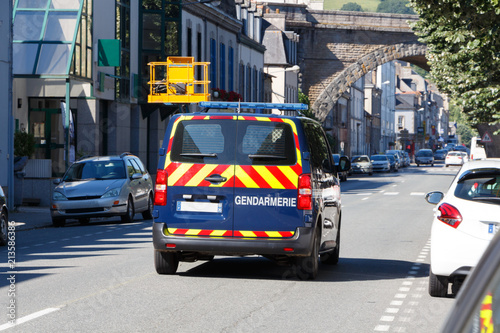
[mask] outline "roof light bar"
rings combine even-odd
[[[308,105],[301,103],[264,103],[242,102],[200,102],[197,104],[201,107],[216,109],[236,108],[247,109],[268,109],[291,110],[308,110]]]

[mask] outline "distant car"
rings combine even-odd
[[[496,332],[500,326],[500,233],[497,233],[487,248],[476,266],[461,288],[460,292],[453,303],[448,315],[441,328],[440,333],[447,333],[480,332]]]
[[[434,160],[437,161],[444,161],[446,156],[448,152],[447,150],[443,149],[439,149],[434,152]]]
[[[464,279],[476,264],[496,232],[500,229],[500,159],[485,159],[472,161],[464,164],[453,181],[446,195],[439,191],[427,193],[426,200],[432,204],[437,204],[431,228],[431,251],[429,281],[429,295],[437,297],[444,297],[448,295],[448,287],[451,282],[454,294]]]
[[[394,172],[398,172],[399,170],[399,163],[397,157],[397,155],[393,154],[386,154],[390,162],[390,170]]]
[[[8,216],[9,212],[8,211],[6,197],[1,186],[0,187],[0,246],[6,245],[8,237],[7,238],[8,232]]]
[[[369,156],[365,155],[359,155],[361,156],[356,156],[352,158],[351,165],[351,172],[354,174],[367,174],[372,175],[373,173],[373,166]]]
[[[390,154],[397,155],[397,158],[396,158],[399,164],[399,167],[405,167],[406,165],[405,166],[404,156],[404,152],[400,150],[386,150],[386,154],[388,155]]]
[[[447,154],[447,155],[445,159],[445,167],[447,167],[451,165],[462,165],[466,162],[468,161],[468,157],[467,153],[459,151],[452,151]]]
[[[415,162],[417,165],[417,167],[421,165],[422,164],[430,164],[432,167],[434,164],[434,160],[433,153],[431,149],[421,149],[416,153],[415,158]]]
[[[352,171],[348,170],[345,170],[345,171],[338,172],[338,177],[340,181],[346,181],[347,179],[348,174]],[[337,154],[332,154],[336,168],[338,169],[336,170],[340,170],[339,165],[339,163],[341,155]],[[347,156],[346,158],[348,158]]]
[[[369,158],[371,159],[373,171],[388,172],[391,170],[390,163],[390,161],[387,155],[373,155]]]
[[[410,166],[411,163],[411,159],[408,152],[404,152],[405,158],[405,160],[406,166]]]
[[[72,164],[63,177],[54,181],[57,185],[53,192],[51,208],[50,207],[53,225],[57,227],[64,226],[66,219],[78,219],[81,224],[87,224],[92,217],[103,217],[120,216],[123,222],[132,222],[136,213],[141,213],[145,219],[151,219],[153,208],[153,185],[151,177],[138,157],[124,152],[119,156],[101,156],[85,158]]]
[[[456,145],[458,146],[454,146],[453,149],[455,151],[459,151],[468,153],[468,148],[462,145]]]

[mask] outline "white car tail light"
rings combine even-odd
[[[457,208],[449,204],[445,203],[442,203],[438,208],[438,212],[440,213],[437,217],[437,219],[445,223],[454,228],[457,228],[462,221],[462,217],[460,213]]]

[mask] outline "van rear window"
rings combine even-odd
[[[172,145],[171,156],[172,161],[180,162],[222,164],[228,164],[235,160],[225,148],[229,139],[234,136],[234,127],[230,123],[233,121],[221,120],[216,121],[181,121],[177,127]]]
[[[170,155],[171,162],[180,162],[214,164],[262,165],[295,165],[296,159],[295,142],[291,126],[285,123],[257,121],[238,121],[222,119],[214,120],[196,120],[180,121],[175,132]]]
[[[292,165],[296,163],[295,148],[295,143],[293,139],[293,133],[291,128],[288,124],[272,122],[253,122],[245,121],[239,123],[238,133],[241,133],[241,151],[238,152],[237,163],[243,165]]]

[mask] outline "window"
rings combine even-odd
[[[477,201],[499,205],[500,203],[500,172],[496,169],[478,169],[470,172],[457,182],[457,186],[454,193],[456,197],[466,200]]]
[[[228,89],[229,91],[233,91],[234,89],[234,49],[231,47],[229,47],[228,54]]]
[[[241,148],[241,154],[238,154],[238,159],[237,164],[242,165],[292,165],[296,163],[295,144],[292,131],[290,125],[282,123],[269,122],[252,122],[246,121],[244,122],[239,122],[238,133],[243,133],[243,137],[237,141],[242,141]]]
[[[93,46],[92,31],[92,0],[84,1],[82,11],[79,28],[77,34],[75,42],[75,49],[73,55],[72,65],[70,70],[70,74],[90,79],[92,76],[92,50]]]
[[[148,63],[154,61],[165,61],[168,56],[180,56],[180,41],[181,1],[153,0],[140,0],[140,15],[139,19],[140,25],[140,32],[139,30],[141,52],[140,57],[141,61],[140,84],[141,89],[140,100],[146,102],[148,93],[147,86],[149,79],[149,68]]]
[[[246,100],[248,101],[252,101],[252,70],[250,66],[251,65],[247,65],[246,76],[246,85],[247,89],[246,94]]]
[[[226,164],[232,163],[231,152],[234,156],[234,150],[229,149],[225,149],[226,138],[235,138],[234,126],[230,125],[235,122],[231,120],[220,120],[216,121],[181,121],[177,127],[172,146],[171,157],[172,161],[181,162],[199,163]]]
[[[220,75],[220,81],[219,88],[225,90],[226,74],[226,67],[225,44],[221,43],[220,44],[220,52],[219,56],[220,64],[220,71],[219,69]]]
[[[82,20],[82,13],[84,9],[87,15],[91,15],[92,0],[73,0],[63,1],[39,0],[37,1],[14,1],[13,28],[13,71],[15,75],[68,75],[72,66],[74,67],[74,59],[77,55],[71,53],[74,46],[76,50],[75,38],[77,26],[86,30],[84,34],[79,28],[79,37],[86,37],[84,50],[80,39],[78,61],[80,72],[82,64],[87,68],[92,58],[87,59],[89,50],[87,47],[90,30],[88,17]],[[85,70],[85,78],[89,72]]]
[[[187,29],[187,53],[186,53],[188,57],[192,57],[193,56],[192,51],[192,30],[189,26]],[[198,61],[200,61],[199,59]]]
[[[405,121],[404,116],[398,116],[398,129],[401,130],[405,128]]]
[[[246,100],[245,97],[245,93],[244,89],[245,83],[245,68],[244,64],[240,64],[239,69],[239,88],[238,92],[242,95],[243,95],[243,99]]]
[[[116,29],[115,38],[121,41],[120,56],[120,66],[116,68],[116,74],[119,78],[115,79],[115,90],[116,100],[128,102],[130,97],[130,9],[129,0],[116,1]]]
[[[210,72],[211,88],[217,88],[217,57],[216,40],[212,38],[210,40]]]

